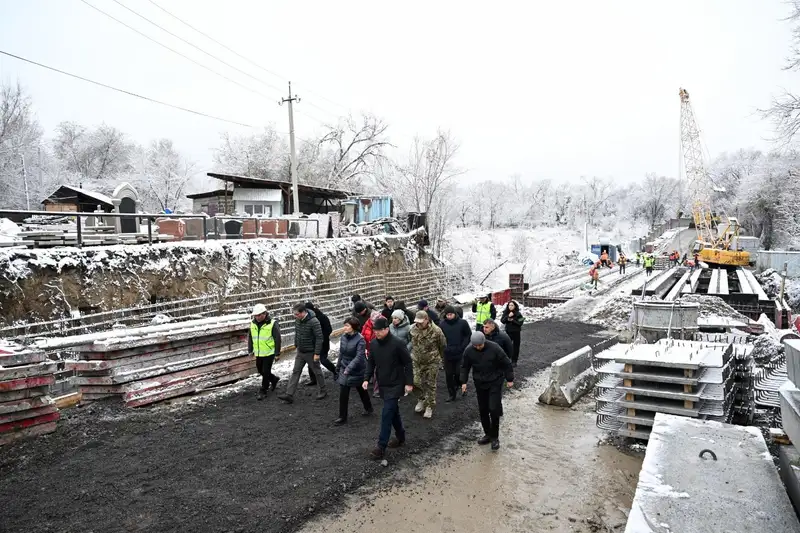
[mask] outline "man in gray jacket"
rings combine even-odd
[[[292,374],[285,393],[278,396],[283,402],[292,403],[303,369],[307,363],[315,378],[318,388],[317,400],[323,400],[327,395],[325,380],[320,365],[320,355],[323,343],[323,336],[321,324],[312,311],[306,308],[304,303],[300,302],[293,307],[293,312],[295,319],[295,339],[296,355]]]

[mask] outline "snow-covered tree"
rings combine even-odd
[[[213,158],[218,170],[235,174],[258,178],[285,181],[290,180],[289,155],[288,145],[283,135],[278,133],[271,127],[266,127],[261,133],[245,136],[234,136],[226,132],[221,133],[221,145],[214,151]]]
[[[172,141],[168,139],[161,139],[153,142],[144,152],[144,168],[142,173],[132,180],[134,186],[140,189],[143,200],[143,210],[150,212],[161,212],[167,209],[175,211],[186,202],[185,195],[186,188],[190,181],[193,173],[194,163],[190,162],[175,149]]]
[[[136,146],[127,140],[126,135],[116,128],[103,124],[94,129],[72,122],[61,122],[56,129],[56,134],[53,144],[54,153],[64,171],[73,175],[73,179],[82,182],[90,188],[108,189],[108,182],[117,181],[120,175],[130,173],[133,169],[132,156]]]

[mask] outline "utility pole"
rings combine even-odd
[[[291,172],[292,186],[293,210],[295,215],[300,215],[297,168],[297,162],[295,144],[295,138],[293,112],[293,102],[300,102],[300,98],[292,95],[291,86],[291,82],[289,82],[289,97],[281,100],[278,104],[288,103],[289,128],[291,159]]]
[[[27,175],[26,171],[24,154],[21,154],[22,171],[22,175],[23,179],[26,198],[26,209],[30,211],[30,199],[28,186]]]

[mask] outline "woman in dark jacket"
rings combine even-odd
[[[406,315],[410,324],[414,324],[415,317],[415,313],[407,309],[405,302],[403,300],[399,300],[394,302],[394,310],[402,310]]]
[[[337,363],[338,383],[340,387],[339,408],[339,416],[333,423],[337,425],[342,425],[346,423],[348,416],[348,407],[350,390],[353,386],[357,391],[364,407],[364,416],[372,414],[373,410],[369,394],[360,386],[365,379],[366,365],[366,342],[359,332],[360,324],[357,318],[351,317],[344,321],[344,333],[340,339],[340,350]]]
[[[505,326],[505,331],[511,339],[513,346],[513,350],[510,356],[513,365],[516,366],[519,358],[521,341],[521,328],[525,320],[516,301],[511,300],[503,311],[501,321]]]

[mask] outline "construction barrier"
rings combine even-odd
[[[592,350],[591,346],[586,346],[559,359],[551,364],[551,371],[550,380],[546,389],[538,398],[541,403],[563,407],[570,407],[595,385],[596,375],[592,367]]]

